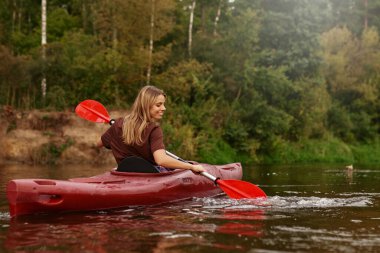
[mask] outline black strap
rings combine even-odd
[[[148,173],[159,173],[159,172],[154,165],[144,159],[140,157],[132,156],[133,157],[128,157],[124,159],[119,163],[117,168],[116,171],[123,172],[129,172]]]

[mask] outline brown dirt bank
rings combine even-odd
[[[95,145],[101,135],[110,125],[90,122],[80,118],[73,112],[55,112],[39,111],[35,110],[31,111],[16,111],[9,107],[3,107],[0,112],[0,162],[4,163],[9,162],[32,163],[85,163],[96,164],[115,163],[114,159],[110,151],[96,148]],[[120,117],[125,112],[110,112],[113,117]]]

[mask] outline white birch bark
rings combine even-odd
[[[219,3],[216,16],[214,22],[214,28],[213,35],[216,36],[217,36],[217,28],[221,13],[222,0],[220,0]]]
[[[42,0],[41,4],[42,8],[42,12],[41,19],[42,19],[41,26],[42,24],[41,31],[41,41],[42,51],[43,69],[41,85],[42,97],[45,98],[46,96],[46,88],[47,84],[46,83],[46,79],[44,71],[46,58],[46,46],[47,42],[46,37],[46,8],[47,0]]]
[[[190,59],[192,55],[191,48],[192,50],[192,30],[193,26],[194,12],[196,4],[196,0],[193,0],[192,5],[190,11],[190,15],[188,37],[189,35],[188,42],[188,52]]]

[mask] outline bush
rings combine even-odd
[[[354,156],[352,150],[348,145],[341,141],[337,139],[332,138],[327,140],[302,140],[296,143],[288,142],[282,142],[277,145],[275,150],[268,155],[267,153],[261,157],[261,161],[268,163],[280,163],[284,164],[301,163],[352,163],[355,161]]]

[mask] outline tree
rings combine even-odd
[[[371,140],[378,130],[375,126],[378,119],[379,94],[380,52],[380,45],[379,36],[375,28],[364,30],[361,37],[357,37],[346,27],[341,28],[336,27],[322,35],[321,42],[323,49],[323,57],[327,65],[323,69],[331,95],[338,101],[337,109],[343,111],[348,111],[351,122],[359,121],[359,127],[353,127],[351,130],[357,140]],[[342,132],[339,128],[337,132]]]
[[[36,91],[31,84],[31,77],[29,73],[30,62],[31,62],[30,58],[25,56],[13,56],[12,52],[7,48],[3,46],[0,46],[0,58],[2,62],[0,69],[0,104],[12,106],[18,108],[25,108],[29,109],[35,106],[32,98],[36,95]]]
[[[194,13],[196,5],[196,0],[193,0],[190,9],[189,27],[188,30],[188,54],[191,59],[192,53],[192,41],[193,31]]]
[[[380,19],[378,14],[380,9],[380,1],[376,0],[348,0],[344,1],[336,0],[330,0],[329,4],[331,12],[331,23],[329,29],[339,26],[345,26],[356,35],[360,35],[364,30],[370,27],[376,27],[379,32],[380,26]]]
[[[46,46],[47,42],[46,37],[46,28],[47,24],[46,19],[46,0],[42,0],[41,3],[41,41],[42,55],[43,65],[45,65],[46,57]],[[45,74],[44,67],[43,66],[43,71],[42,75],[41,86],[42,96],[44,100],[46,96],[46,85],[47,87]]]
[[[260,30],[260,46],[256,58],[256,64],[269,67],[286,67],[286,74],[292,80],[296,80],[302,77],[312,77],[317,75],[321,60],[316,53],[319,49],[318,36],[324,27],[324,23],[327,18],[328,14],[326,10],[328,5],[328,1],[286,0],[280,1],[272,0],[262,1],[263,16],[262,27]]]

